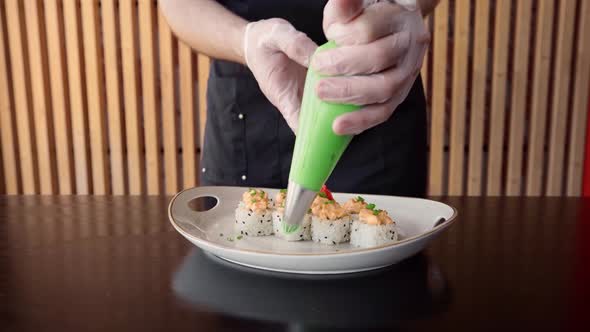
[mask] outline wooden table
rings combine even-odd
[[[459,210],[458,222],[433,243],[427,251],[392,268],[345,278],[293,277],[238,268],[206,256],[174,231],[167,221],[168,197],[0,196],[0,331],[236,331],[313,331],[345,327],[362,330],[369,326],[378,326],[385,330],[502,330],[507,327],[522,329],[578,330],[588,323],[590,294],[590,200],[578,199],[494,198],[441,198]]]

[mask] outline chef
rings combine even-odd
[[[161,8],[175,34],[194,49],[212,58],[207,91],[207,119],[202,159],[201,184],[239,186],[286,188],[288,179],[306,70],[309,66],[328,77],[321,80],[315,88],[317,95],[325,101],[361,105],[361,110],[338,117],[333,124],[335,134],[356,134],[326,184],[334,191],[409,196],[424,196],[426,189],[427,159],[426,101],[419,72],[430,36],[421,20],[416,20],[416,15],[429,15],[439,0],[408,0],[386,1],[338,0],[321,1],[315,0],[160,0]],[[334,40],[339,47],[311,57],[318,45],[325,43],[327,39]]]

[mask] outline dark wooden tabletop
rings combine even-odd
[[[578,199],[506,198],[446,198],[440,199],[458,208],[458,221],[424,252],[393,267],[379,271],[343,277],[304,277],[263,272],[238,267],[207,256],[175,232],[167,220],[168,197],[38,197],[0,196],[0,331],[239,331],[280,331],[363,330],[367,327],[378,327],[384,330],[503,330],[508,327],[523,330],[582,330],[590,315],[590,200]]]

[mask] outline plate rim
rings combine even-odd
[[[451,208],[453,213],[449,219],[426,232],[389,244],[367,248],[361,248],[339,252],[327,253],[282,253],[262,250],[244,249],[238,249],[229,247],[199,238],[186,232],[177,224],[172,215],[172,207],[178,196],[187,191],[195,189],[200,187],[191,187],[180,191],[171,199],[168,205],[168,218],[174,229],[186,238],[202,245],[212,247],[218,250],[222,250],[229,251],[235,254],[242,254],[246,253],[258,256],[307,257],[330,257],[344,255],[356,255],[363,254],[370,252],[382,251],[403,245],[410,244],[424,238],[426,238],[445,229],[454,223],[458,215],[458,211],[454,206],[433,200],[424,198],[397,196],[381,195],[391,197],[404,198],[441,203]],[[335,194],[346,194],[359,195],[355,193],[341,193],[339,192]],[[240,188],[229,186],[215,186],[217,187]]]

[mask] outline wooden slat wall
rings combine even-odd
[[[482,162],[485,119],[485,112],[486,108],[481,105],[486,105],[486,93],[487,89],[486,84],[488,64],[488,54],[490,5],[488,0],[482,0],[475,3],[475,22],[474,31],[472,72],[471,101],[470,107],[471,111],[469,138],[469,152],[467,184],[467,194],[471,196],[479,196],[482,192]]]
[[[544,163],[544,152],[546,129],[547,108],[548,100],[549,77],[551,62],[552,43],[553,39],[552,32],[554,8],[554,1],[539,1],[536,29],[536,36],[537,44],[534,51],[534,62],[531,106],[535,111],[531,113],[529,140],[526,194],[533,196],[537,196],[541,194],[543,181],[544,167],[538,167]]]
[[[182,189],[198,184],[199,162],[206,117],[205,100],[210,60],[175,38],[157,7],[157,0],[5,0],[0,3],[0,143],[2,160],[0,194],[173,194]],[[590,39],[589,34],[590,4],[584,0],[511,1],[507,0],[442,0],[427,23],[432,33],[432,41],[422,72],[429,109],[429,193],[437,195],[580,195],[590,80]]]
[[[527,96],[527,88],[529,83],[528,74],[530,41],[532,0],[523,0],[516,3],[516,14],[517,19],[514,35],[512,79],[511,104],[509,114],[508,154],[506,184],[506,194],[510,196],[517,196],[521,194],[523,175],[522,169],[523,161],[523,151],[525,131],[525,115]]]

